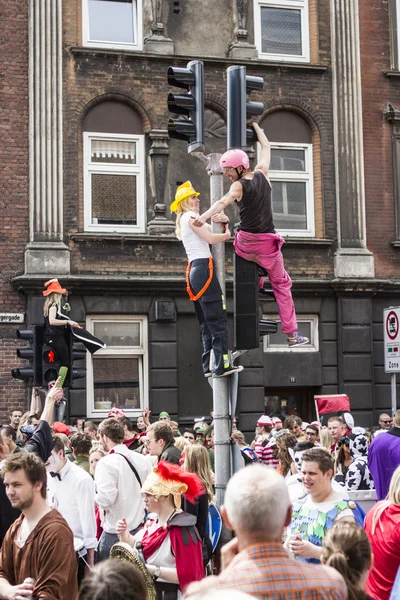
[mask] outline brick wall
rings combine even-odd
[[[400,78],[388,78],[385,74],[390,68],[389,21],[388,2],[381,0],[360,0],[361,71],[362,75],[363,122],[364,140],[365,184],[367,231],[367,248],[374,253],[376,278],[391,278],[399,276],[399,249],[395,249],[391,244],[396,238],[395,217],[392,127],[384,118],[383,113],[386,103],[391,102],[395,108],[400,109]]]
[[[0,62],[0,92],[2,109],[0,113],[0,213],[1,217],[0,240],[0,312],[25,312],[25,299],[16,292],[11,283],[11,278],[24,272],[24,250],[29,238],[28,229],[28,191],[28,61],[28,2],[24,0],[11,0],[1,3],[2,23]],[[17,345],[15,338],[16,325],[9,324],[0,326],[0,424],[13,406],[26,411],[26,391],[23,386],[11,379],[10,370],[12,366],[16,366],[15,352]]]

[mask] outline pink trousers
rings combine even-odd
[[[297,331],[297,323],[295,309],[291,291],[292,282],[284,267],[284,263],[281,248],[284,243],[284,239],[278,234],[256,234],[240,231],[238,231],[235,237],[234,245],[236,254],[248,261],[254,262],[268,271],[268,277],[277,302],[281,323],[281,328],[284,334],[290,334]],[[264,277],[259,277],[259,288],[263,286]]]

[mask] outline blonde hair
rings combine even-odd
[[[47,317],[51,306],[54,305],[60,306],[62,297],[62,294],[55,292],[53,292],[47,296],[45,302],[43,312],[45,317]]]
[[[203,483],[206,489],[208,495],[209,501],[213,501],[213,492],[212,475],[209,454],[205,447],[199,444],[189,444],[184,449],[185,457],[183,466],[184,470],[197,474]]]
[[[176,221],[176,226],[175,233],[178,240],[182,240],[180,222],[183,214],[189,211],[193,211],[193,200],[193,195],[181,202],[178,207],[176,211],[177,216]],[[197,211],[194,211],[197,215]]]
[[[348,590],[348,600],[364,600],[365,594],[362,589],[360,581],[365,571],[370,569],[372,556],[371,547],[367,535],[363,529],[354,523],[346,522],[334,525],[327,533],[323,541],[321,561],[325,564],[332,567],[342,575],[346,583]]]
[[[89,452],[89,459],[90,461],[90,456],[95,453],[99,453],[101,456],[101,458],[105,457],[107,454],[107,453],[101,445],[101,444],[96,445],[98,446],[93,446]],[[93,477],[94,475],[94,471],[91,464],[90,465],[89,467],[90,473]]]
[[[319,435],[321,447],[330,450],[330,448],[334,442],[334,441],[329,432],[328,428],[324,426],[320,430]]]
[[[392,504],[396,505],[400,505],[400,466],[398,466],[394,472],[391,479],[388,494],[386,500],[379,502],[373,516],[371,532],[374,534],[377,525],[383,512]]]
[[[183,451],[186,447],[186,446],[190,444],[190,443],[187,439],[182,436],[178,436],[180,437],[175,438],[174,444],[179,450]]]

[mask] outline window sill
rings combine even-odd
[[[66,49],[74,56],[101,55],[114,55],[118,56],[122,54],[129,56],[148,58],[155,58],[159,61],[167,62],[171,61],[172,55],[166,54],[151,53],[138,50],[127,50],[111,48],[72,46],[71,46]],[[235,59],[235,64],[242,65],[252,65],[285,70],[305,70],[309,72],[323,73],[328,70],[328,66],[320,64],[316,64],[296,62],[275,61],[257,58],[248,60],[240,59]],[[201,56],[201,60],[206,63],[230,66],[232,63],[232,59],[215,57]],[[193,56],[175,54],[173,57],[176,60],[188,61],[193,60]]]
[[[303,238],[299,237],[281,236],[284,238],[286,245],[315,246],[331,246],[334,241],[333,239],[321,238]]]
[[[392,241],[391,244],[394,248],[400,248],[400,240],[394,240],[396,241]]]
[[[391,77],[397,78],[400,77],[400,70],[391,70],[389,71],[384,72],[384,73],[385,76],[390,78]]]
[[[143,233],[133,234],[129,233],[103,233],[97,232],[93,233],[89,232],[77,232],[69,235],[69,238],[74,241],[87,243],[94,242],[103,242],[107,241],[112,242],[122,242],[127,243],[131,242],[133,243],[146,241],[153,242],[158,241],[180,243],[180,242],[176,237],[174,232],[170,234],[162,235],[163,234],[151,235],[147,235]]]

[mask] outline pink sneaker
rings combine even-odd
[[[305,345],[309,343],[309,339],[301,334],[301,333],[297,331],[292,334],[287,336],[287,339],[289,347],[295,347]]]

